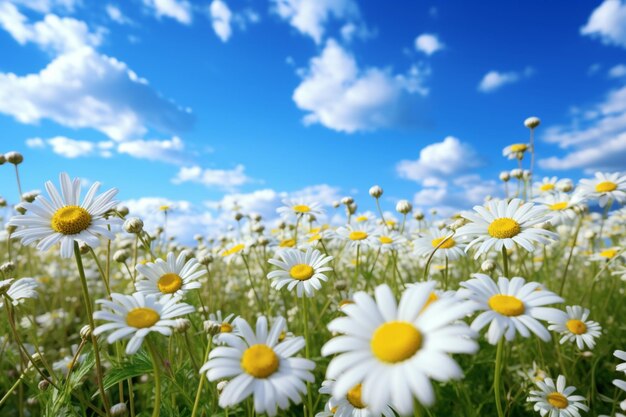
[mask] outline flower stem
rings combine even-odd
[[[581,215],[576,229],[573,236],[573,241],[571,245],[569,253],[564,270],[559,291],[559,295],[563,296],[562,295],[568,271],[571,261],[574,250],[576,246],[577,238],[583,222],[583,217]]]
[[[508,254],[507,250],[505,246],[502,246],[503,264],[504,277],[510,278],[509,275],[509,269]]]
[[[499,341],[497,346],[495,366],[494,373],[494,398],[498,415],[498,417],[504,417],[504,413],[502,407],[500,399],[501,379],[501,373],[503,350],[504,343],[504,339],[502,336]]]
[[[192,411],[191,417],[195,417],[198,410],[199,403],[202,390],[204,382],[206,376],[201,374],[200,379],[197,390],[193,408]],[[207,347],[205,352],[204,357],[203,363],[207,363],[209,354],[212,344],[212,336],[209,336]]]
[[[161,382],[159,369],[158,362],[159,364],[159,359],[154,347],[151,342],[151,341],[146,338],[147,345],[151,356],[153,368],[155,383],[155,392],[154,409],[151,417],[157,417],[160,415],[161,391]]]

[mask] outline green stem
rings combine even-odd
[[[559,295],[562,296],[567,275],[568,271],[576,244],[579,232],[581,228],[583,221],[583,216],[581,215],[576,229],[573,236],[573,241],[571,245],[569,253],[564,270],[559,291]]]
[[[498,342],[497,348],[495,365],[494,372],[494,398],[498,415],[498,417],[504,417],[504,413],[502,407],[500,396],[501,382],[501,370],[503,353],[504,339],[502,336]]]
[[[505,277],[509,278],[509,269],[508,254],[507,250],[505,246],[502,246],[503,263],[503,267],[504,275]]]
[[[146,339],[147,346],[151,356],[155,381],[155,392],[154,407],[152,417],[159,417],[160,413],[161,393],[161,381],[159,367],[158,365],[160,361],[155,349],[150,340]]]
[[[195,417],[198,410],[199,403],[202,390],[206,376],[201,374],[200,379],[197,390],[193,408],[192,411],[191,417]],[[212,341],[212,336],[209,336],[208,344],[204,355],[204,359],[203,363],[206,363],[208,360],[209,353],[211,349]]]

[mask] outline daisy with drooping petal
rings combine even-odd
[[[254,406],[257,413],[266,413],[270,416],[275,416],[278,409],[287,409],[291,403],[298,404],[307,390],[305,382],[313,382],[314,378],[311,372],[315,365],[313,361],[292,356],[306,346],[303,337],[288,338],[281,342],[277,342],[285,326],[285,320],[281,317],[276,320],[268,331],[267,319],[262,315],[257,321],[255,333],[245,319],[239,318],[235,319],[235,324],[241,333],[242,338],[231,334],[223,334],[222,341],[227,345],[215,348],[210,353],[208,362],[203,365],[199,372],[205,373],[209,381],[231,378],[219,397],[219,405],[224,408],[240,403],[253,394]]]
[[[595,172],[595,179],[581,179],[579,185],[579,189],[587,198],[594,199],[598,199],[600,207],[605,207],[609,201],[617,201],[621,204],[626,203],[626,175],[621,175],[618,173],[607,173]]]
[[[432,227],[420,237],[414,240],[413,243],[414,253],[419,256],[429,256],[436,249],[434,257],[439,259],[443,259],[447,258],[453,261],[458,259],[466,255],[465,250],[465,245],[455,240],[453,232],[448,229],[440,229],[436,227]]]
[[[523,203],[522,200],[516,198],[508,202],[504,200],[487,202],[485,206],[474,206],[475,213],[465,213],[461,215],[472,222],[461,227],[457,231],[457,236],[471,236],[476,237],[467,245],[466,250],[480,243],[475,255],[476,260],[481,254],[488,252],[491,248],[500,251],[504,247],[511,250],[517,244],[531,253],[534,249],[533,242],[545,244],[558,238],[558,234],[543,229],[532,227],[550,220],[546,208],[530,203]]]
[[[562,335],[560,342],[562,344],[568,341],[572,342],[576,342],[577,347],[582,350],[586,344],[589,349],[593,349],[595,345],[595,339],[601,335],[601,327],[596,321],[587,320],[589,316],[589,310],[580,306],[566,306],[566,316],[563,316],[560,321],[554,322],[547,329],[558,332]]]
[[[17,280],[11,279],[0,281],[0,295],[6,295],[6,297],[0,296],[0,308],[4,306],[4,299],[6,298],[10,300],[10,304],[17,306],[27,299],[34,299],[38,297],[38,294],[36,290],[39,285],[35,279],[31,278],[22,278]]]
[[[539,389],[530,391],[530,395],[527,400],[529,402],[534,402],[534,410],[539,412],[541,416],[549,415],[549,417],[580,417],[580,410],[587,412],[590,409],[583,403],[585,397],[578,395],[571,395],[575,392],[576,388],[572,386],[567,387],[564,375],[559,375],[555,384],[551,378],[546,378],[542,381],[536,381],[535,383]]]
[[[374,228],[370,225],[366,223],[359,223],[352,225],[349,224],[344,227],[337,228],[336,235],[339,239],[347,243],[348,248],[354,248],[363,246],[368,247],[373,245],[375,237],[374,232]]]
[[[354,302],[343,307],[342,311],[346,316],[335,319],[328,324],[329,331],[342,334],[328,341],[321,350],[324,356],[339,354],[331,360],[326,373],[326,378],[335,380],[332,393],[335,398],[345,398],[352,389],[361,384],[361,395],[368,407],[375,413],[381,413],[388,405],[402,415],[412,414],[414,397],[427,407],[435,402],[434,392],[430,379],[442,382],[463,377],[463,373],[458,364],[450,357],[450,353],[475,353],[479,345],[471,338],[476,335],[464,322],[457,321],[473,311],[474,303],[450,298],[437,300],[425,307],[434,288],[434,282],[416,284],[403,292],[399,304],[387,284],[378,286],[375,291],[375,300],[365,292],[358,292],[353,296]]]
[[[395,417],[396,415],[390,406],[386,405],[381,412],[375,412],[370,409],[362,395],[362,385],[359,384],[349,390],[345,397],[336,397],[332,396],[334,381],[327,380],[322,383],[322,387],[318,390],[322,394],[331,395],[326,408],[329,411],[316,414],[316,417]]]
[[[198,278],[206,274],[206,270],[202,269],[196,258],[192,258],[187,261],[188,252],[182,251],[176,258],[173,252],[169,252],[167,256],[167,262],[162,259],[157,259],[154,263],[150,262],[136,265],[136,270],[145,278],[136,281],[136,290],[145,295],[156,295],[160,297],[182,296],[187,292],[201,287]]]
[[[497,283],[490,277],[484,274],[477,273],[472,275],[474,278],[461,283],[462,288],[458,292],[459,297],[468,299],[477,303],[477,309],[483,311],[472,321],[471,328],[478,331],[490,324],[487,334],[488,343],[495,345],[503,336],[509,341],[513,340],[517,332],[525,338],[529,337],[531,332],[535,334],[544,341],[550,341],[550,334],[538,320],[558,322],[563,320],[564,312],[555,308],[543,307],[550,304],[562,303],[564,299],[549,291],[541,289],[540,284],[535,282],[526,282],[522,277],[515,277],[511,279],[500,277]]]
[[[327,281],[327,277],[323,272],[332,271],[332,267],[324,266],[334,258],[334,257],[323,255],[320,251],[310,248],[305,253],[297,249],[285,249],[276,254],[281,259],[269,259],[269,263],[276,266],[281,269],[267,273],[267,278],[272,280],[271,286],[279,290],[286,286],[289,291],[296,289],[296,295],[301,298],[303,294],[310,298],[321,286],[321,281]]]
[[[509,159],[522,159],[525,152],[529,150],[530,148],[529,144],[523,143],[517,143],[508,146],[503,149],[503,156],[505,156]]]
[[[96,303],[101,304],[104,310],[94,312],[94,319],[109,321],[95,328],[94,333],[96,335],[112,331],[107,338],[109,345],[120,339],[130,338],[126,348],[126,353],[130,355],[136,353],[146,336],[151,332],[157,332],[170,337],[175,322],[174,318],[194,312],[195,308],[190,305],[179,302],[180,298],[176,297],[160,300],[155,295],[145,296],[141,293],[136,293],[129,295],[114,293],[110,295],[113,300],[97,300]]]
[[[88,191],[82,204],[80,203],[81,181],[78,177],[73,180],[65,173],[61,173],[59,177],[61,186],[61,194],[50,181],[44,184],[51,200],[39,195],[33,203],[22,202],[23,207],[27,210],[26,214],[13,216],[9,222],[10,225],[17,226],[18,230],[13,233],[13,237],[21,237],[24,246],[38,242],[36,246],[38,250],[45,251],[55,244],[60,243],[60,253],[62,258],[68,258],[72,256],[74,248],[74,242],[83,242],[92,248],[98,247],[101,237],[111,240],[115,238],[114,233],[108,227],[120,222],[118,218],[106,218],[105,214],[115,207],[117,203],[113,198],[117,193],[117,189],[111,189],[97,196],[95,196],[100,186],[99,182],[94,183]]]
[[[305,215],[312,215],[316,217],[321,215],[324,211],[319,203],[310,200],[305,198],[294,198],[292,199],[286,199],[281,202],[285,205],[276,210],[279,215],[286,220],[290,220],[300,218]]]
[[[573,220],[578,216],[574,209],[581,204],[584,200],[580,193],[569,194],[562,192],[555,192],[553,193],[545,194],[534,200],[537,203],[543,204],[548,210],[549,222],[555,226],[560,224],[569,222]]]

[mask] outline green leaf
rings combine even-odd
[[[118,383],[127,379],[147,374],[152,373],[153,368],[150,356],[143,350],[141,350],[128,359],[121,362],[116,363],[112,369],[105,376],[103,382],[104,388],[108,389],[114,386]]]

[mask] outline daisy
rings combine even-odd
[[[301,197],[301,198],[286,199],[281,202],[285,205],[276,210],[281,217],[286,220],[298,219],[305,215],[312,215],[317,217],[325,213],[320,204]]]
[[[436,227],[432,227],[420,237],[413,241],[414,253],[419,256],[428,256],[439,246],[435,253],[434,257],[441,259],[447,258],[454,261],[466,255],[465,250],[465,245],[460,243],[454,239],[453,232],[447,229],[440,229]]]
[[[326,373],[326,378],[336,380],[331,394],[337,398],[345,398],[352,389],[361,384],[361,395],[372,412],[381,413],[388,405],[402,415],[412,414],[415,396],[425,406],[433,405],[435,398],[430,379],[442,382],[463,377],[463,371],[448,354],[455,353],[475,353],[479,345],[471,338],[476,335],[465,323],[458,321],[473,311],[473,303],[450,298],[437,300],[424,309],[434,288],[434,282],[416,284],[404,291],[398,304],[390,288],[386,285],[379,285],[375,291],[375,300],[365,292],[356,292],[353,303],[345,305],[342,309],[346,316],[335,319],[328,324],[330,332],[342,334],[327,342],[322,349],[323,356],[339,354],[331,360]]]
[[[364,401],[362,394],[362,385],[358,384],[349,390],[345,397],[336,397],[332,396],[334,381],[328,380],[323,382],[319,392],[322,394],[332,395],[331,399],[328,401],[326,409],[329,410],[325,413],[318,413],[315,417],[396,417],[396,413],[386,404],[381,412],[373,412]]]
[[[611,248],[606,248],[598,252],[591,255],[589,259],[593,261],[604,261],[608,262],[612,260],[617,257],[622,255],[622,248],[618,247],[609,247]]]
[[[407,247],[407,240],[404,236],[397,232],[392,230],[388,230],[383,227],[379,227],[373,234],[373,246],[379,248],[382,253],[386,253],[392,251],[397,251]]]
[[[34,299],[39,297],[36,289],[39,285],[35,279],[31,278],[22,278],[17,280],[11,279],[0,281],[0,294],[6,295],[6,297],[0,297],[0,308],[4,307],[4,299],[7,298],[12,305],[17,306],[27,299]]]
[[[341,240],[347,242],[347,247],[352,248],[352,247],[373,246],[375,237],[373,227],[365,222],[353,225],[348,224],[344,227],[339,227],[336,231],[336,236]]]
[[[545,177],[540,181],[535,182],[533,185],[533,194],[538,195],[549,194],[557,191],[558,178],[555,176],[551,177]]]
[[[519,199],[513,199],[509,202],[504,200],[487,202],[485,206],[474,206],[475,213],[463,213],[463,217],[472,222],[457,229],[457,236],[476,236],[465,249],[467,250],[475,245],[480,244],[474,259],[493,248],[499,252],[503,248],[512,249],[516,244],[531,252],[534,250],[533,242],[546,244],[553,240],[558,238],[558,234],[542,229],[532,227],[550,220],[546,208],[529,203],[524,203]]]
[[[582,203],[584,199],[580,193],[569,194],[562,192],[553,192],[555,193],[544,194],[534,200],[537,203],[543,204],[549,211],[548,212],[549,220],[552,225],[556,225],[574,220],[578,216],[574,208]]]
[[[593,349],[595,345],[595,338],[600,337],[602,327],[596,321],[587,320],[589,314],[589,310],[580,306],[566,306],[566,316],[561,317],[561,320],[550,325],[548,329],[563,334],[560,341],[561,345],[567,341],[575,342],[579,349],[584,349],[585,344],[589,349]]]
[[[559,375],[555,384],[551,378],[547,378],[542,381],[535,381],[539,390],[531,390],[527,402],[534,402],[534,410],[539,412],[542,416],[549,415],[549,417],[580,417],[580,410],[587,412],[589,408],[581,402],[585,400],[585,397],[578,395],[571,395],[575,392],[576,388],[572,386],[566,387],[566,381],[564,375]]]
[[[503,149],[503,156],[505,156],[509,159],[522,159],[525,152],[529,150],[530,148],[529,144],[521,143],[517,143],[508,146]]]
[[[145,295],[154,295],[166,297],[177,296],[181,297],[190,290],[200,288],[201,284],[196,280],[200,277],[206,274],[206,270],[201,268],[201,266],[195,258],[186,261],[189,252],[183,251],[175,258],[174,252],[169,252],[167,256],[167,262],[162,259],[157,259],[154,263],[150,262],[136,265],[136,269],[145,279],[138,280],[136,284],[136,290]]]
[[[276,266],[281,269],[267,273],[267,278],[272,280],[271,286],[279,290],[285,286],[290,291],[296,288],[296,293],[298,297],[302,297],[303,293],[308,297],[312,297],[316,290],[320,290],[321,286],[320,281],[327,281],[327,277],[323,272],[332,271],[332,267],[324,266],[334,258],[334,257],[323,255],[320,251],[310,248],[305,253],[297,249],[285,249],[276,254],[281,259],[269,259],[269,263]]]
[[[624,361],[624,362],[616,366],[617,371],[626,373],[626,357],[626,352],[621,350],[615,350],[614,352],[614,356]]]
[[[605,207],[609,201],[617,200],[620,204],[624,204],[626,201],[626,175],[621,175],[618,173],[605,173],[595,172],[595,179],[580,179],[579,188],[587,198],[598,198],[600,207]]]
[[[510,280],[504,277],[500,277],[497,284],[487,275],[476,273],[473,279],[460,283],[463,288],[458,291],[458,297],[469,299],[477,303],[478,310],[484,311],[473,320],[471,327],[474,331],[479,331],[490,323],[487,338],[489,342],[495,346],[504,334],[507,341],[512,341],[518,332],[525,338],[530,336],[530,331],[544,341],[550,341],[550,334],[538,320],[561,322],[565,313],[555,308],[544,307],[545,305],[564,302],[562,298],[549,291],[542,289],[539,283],[531,282],[527,283],[522,277],[515,277]]]
[[[225,261],[229,262],[232,258],[238,254],[245,254],[249,246],[250,246],[248,242],[245,243],[241,242],[228,247],[221,252],[220,255]]]
[[[82,204],[80,204],[81,181],[78,177],[72,181],[67,173],[61,173],[59,177],[61,185],[61,195],[49,180],[45,185],[51,200],[39,195],[34,203],[22,203],[23,207],[27,210],[26,214],[13,216],[8,225],[17,226],[18,230],[13,233],[13,237],[21,237],[23,245],[28,245],[38,241],[36,248],[41,251],[45,251],[55,244],[60,242],[60,253],[63,258],[71,258],[74,248],[74,242],[83,242],[93,248],[97,247],[101,236],[111,240],[115,238],[114,233],[109,230],[109,226],[119,223],[119,218],[105,218],[105,214],[116,206],[117,202],[113,198],[117,193],[117,189],[111,189],[98,196],[96,194],[100,186],[99,182],[94,183],[88,191]]]
[[[240,403],[252,394],[254,398],[254,406],[257,413],[266,413],[270,416],[275,416],[278,409],[288,409],[290,401],[296,404],[300,403],[307,389],[304,382],[313,382],[314,378],[311,372],[315,365],[313,361],[292,356],[306,346],[303,337],[288,338],[278,343],[278,339],[285,326],[285,320],[281,317],[275,321],[268,332],[267,318],[260,316],[256,323],[256,333],[244,319],[240,318],[235,319],[235,324],[241,332],[242,338],[227,334],[223,335],[223,340],[227,346],[220,346],[211,351],[208,362],[203,365],[199,372],[205,373],[209,381],[231,378],[219,397],[219,405],[224,408]]]
[[[110,295],[113,301],[105,300],[97,300],[96,303],[102,304],[103,310],[94,313],[94,319],[109,321],[95,328],[94,332],[96,336],[105,332],[113,331],[107,338],[109,345],[120,339],[130,338],[126,348],[126,353],[130,355],[136,353],[146,336],[153,331],[169,336],[172,332],[172,328],[175,324],[174,318],[195,312],[194,306],[179,302],[180,298],[176,297],[160,300],[155,296],[145,296],[141,293],[136,293],[129,295],[114,293]]]

